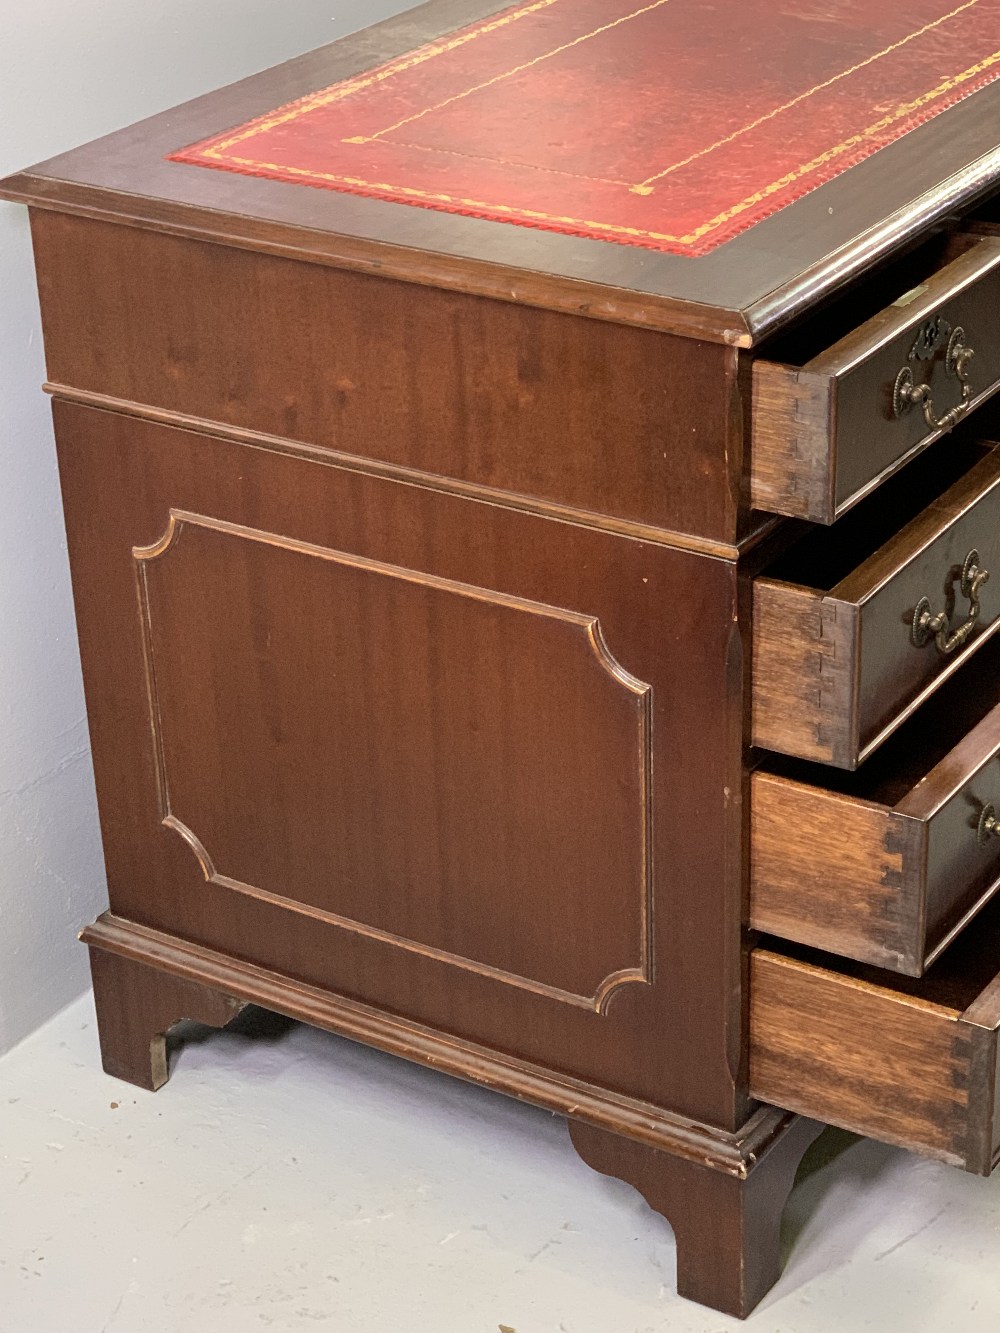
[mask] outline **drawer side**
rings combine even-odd
[[[973,1084],[976,1103],[982,1110],[971,1120],[969,1136],[970,1169],[986,1177],[1000,1164],[1000,1042],[997,1037],[1000,1026],[1000,977],[998,977],[963,1015],[963,1020],[969,1027],[973,1049]]]
[[[830,378],[776,363],[758,361],[753,364],[752,381],[753,438],[751,464],[751,502],[754,508],[828,524],[834,516],[835,460],[831,441],[835,438],[835,401]]]
[[[921,975],[924,958],[922,910],[924,829],[919,823],[877,805],[757,770],[751,780],[751,926],[763,932],[914,976]]]
[[[974,1050],[968,1027],[950,1009],[815,967],[760,949],[751,956],[750,1091],[760,1100],[976,1171],[982,1163],[969,1155],[971,1104],[981,1105],[973,1080]]]
[[[753,686],[752,741],[753,745],[844,767],[852,767],[856,748],[856,706],[855,691],[856,609],[798,586],[760,577],[754,582],[753,613]]]

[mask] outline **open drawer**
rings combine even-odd
[[[865,759],[1000,626],[1000,449],[958,433],[918,460],[831,529],[813,529],[754,581],[752,741],[759,747],[852,770]]]
[[[950,428],[1000,385],[1000,236],[959,234],[927,246],[848,299],[787,336],[753,366],[750,502],[755,508],[830,524],[916,453]]]
[[[955,676],[866,763],[855,772],[838,772],[818,765],[772,757],[751,774],[751,877],[750,924],[759,931],[913,976],[921,976],[1000,888],[1000,635]]]
[[[921,981],[899,978],[859,965],[834,966],[828,957],[808,951],[785,953],[762,947],[751,953],[750,1028],[750,1092],[756,1099],[987,1175],[1000,1160],[1000,974],[1000,903],[994,903]]]

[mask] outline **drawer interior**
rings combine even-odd
[[[848,292],[831,298],[823,305],[812,309],[806,318],[784,330],[761,348],[761,355],[770,361],[801,367],[834,350],[841,340],[853,336],[861,326],[884,311],[905,309],[909,296],[943,268],[975,245],[975,235],[960,232],[938,234],[852,286]]]
[[[1000,638],[994,638],[892,735],[865,763],[853,771],[839,770],[829,766],[780,755],[767,755],[761,769],[803,784],[836,792],[856,800],[891,806],[904,799],[927,776],[1000,701]]]
[[[850,961],[833,958],[824,952],[792,944],[775,946],[775,956],[836,979],[845,992],[870,993],[889,1000],[912,1002],[917,1007],[927,1007],[957,1020],[973,1008],[998,979],[1000,971],[1000,904],[999,900],[983,912],[972,929],[966,931],[922,978],[889,976],[881,969]],[[1000,1024],[1000,997],[998,993],[996,1022]]]
[[[974,212],[969,221],[971,226],[977,228],[981,226],[988,229],[991,225],[995,227],[1000,227],[1000,193],[995,193],[990,197]]]
[[[887,544],[911,522],[926,512],[949,487],[956,483],[997,446],[980,438],[979,423],[971,424],[928,450],[829,528],[811,527],[764,571],[765,576],[828,594]]]

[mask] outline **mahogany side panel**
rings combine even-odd
[[[415,289],[408,283],[41,211],[33,225],[50,380],[73,388],[314,445],[513,496],[524,495],[579,510],[721,541],[735,539],[741,458],[735,349],[435,288]]]
[[[211,883],[309,917],[567,1003],[604,1011],[619,986],[651,981],[651,689],[615,661],[596,618],[237,525],[173,511],[161,542],[135,550],[163,824],[184,839]],[[587,915],[591,929],[567,937],[566,924]]]
[[[738,579],[731,563],[304,458],[57,401],[57,436],[112,907],[121,916],[500,1051],[509,1052],[728,1129],[745,1119],[745,1001],[740,984],[743,648],[735,613]],[[148,606],[167,768],[213,867],[164,820],[161,768],[152,717],[136,553],[163,539],[173,514],[193,515],[161,558],[146,561],[156,591]],[[642,739],[648,750],[648,962],[642,941]],[[360,830],[383,830],[369,878],[356,881]],[[338,792],[356,817],[348,821],[330,797]],[[492,808],[511,799],[517,821]],[[506,656],[512,643],[532,670]],[[432,663],[431,644],[448,651]]]

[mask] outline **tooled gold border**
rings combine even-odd
[[[232,154],[228,150],[270,129],[289,122],[317,108],[338,101],[559,2],[555,0],[538,0],[436,44],[429,44],[373,72],[312,94],[240,128],[237,132],[195,148],[196,155],[207,161],[312,181],[492,214],[601,232],[622,237],[690,246],[751,208],[878,135],[900,120],[954,91],[1000,63],[1000,50],[947,78],[912,101],[903,104],[865,128],[748,196],[687,234],[666,233],[494,203],[466,197],[257,160]],[[636,194],[649,195],[659,180],[738,137],[980,3],[980,0],[966,0],[958,7],[871,56],[819,84],[687,158],[636,184],[604,180],[608,184],[619,184]],[[344,142],[367,143],[455,101],[670,2],[655,0],[639,9],[538,57],[372,135]]]

